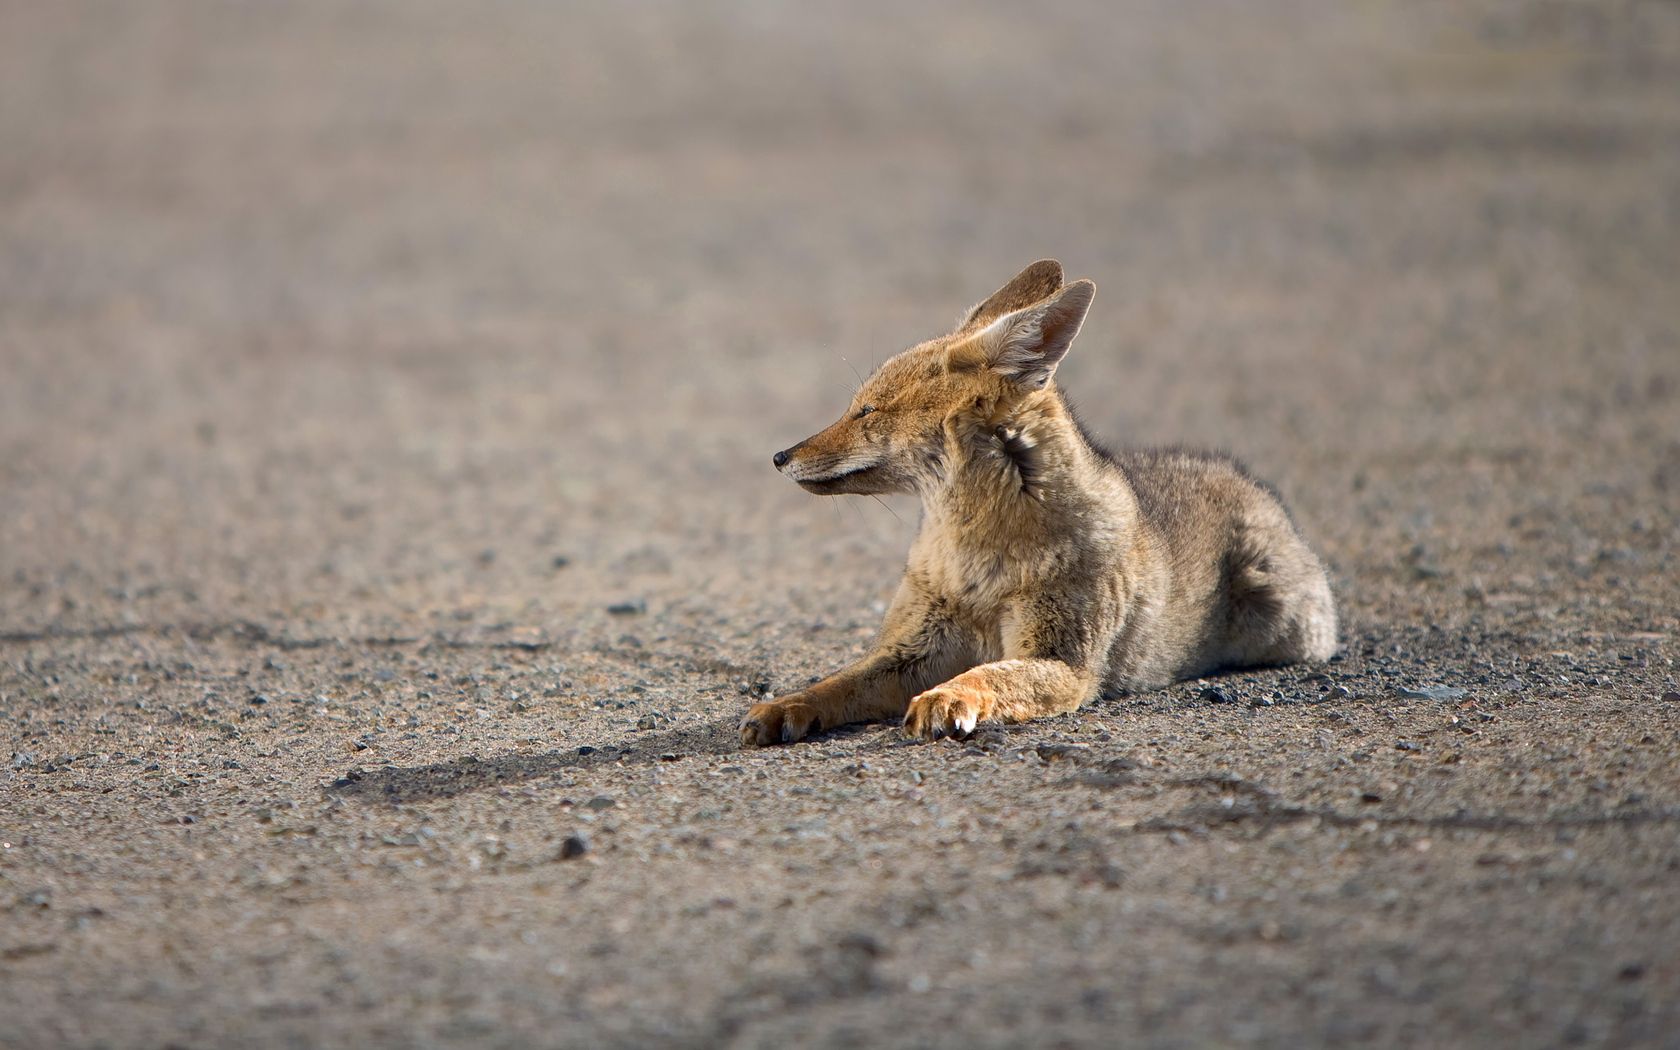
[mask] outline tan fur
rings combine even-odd
[[[901,719],[908,735],[929,739],[971,732],[979,721],[1020,721],[1072,710],[1097,694],[1144,690],[1221,669],[1328,659],[1336,648],[1336,613],[1325,573],[1275,495],[1229,459],[1177,451],[1135,451],[1111,457],[1091,446],[1055,388],[1053,373],[1081,326],[1095,289],[1089,280],[1063,285],[1059,263],[1038,261],[962,318],[956,330],[891,358],[866,381],[841,420],[776,457],[778,468],[810,491],[827,494],[916,491],[925,509],[902,582],[872,651],[862,661],[803,690],[752,706],[740,725],[744,744],[797,741],[813,731],[864,720]]]

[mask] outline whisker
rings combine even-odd
[[[841,387],[846,390],[849,399],[856,394],[856,388],[847,388],[844,383],[840,383]],[[843,355],[836,354],[840,356],[842,361],[847,361]],[[853,370],[855,375],[855,367]]]
[[[870,498],[881,506],[891,515],[902,524],[903,520],[896,512],[877,495],[871,494]]]
[[[858,371],[856,367],[843,354],[840,359],[852,370],[857,381],[857,387],[853,390],[860,389],[864,382],[864,378]]]

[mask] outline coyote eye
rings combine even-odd
[[[875,407],[867,404],[860,408],[854,418],[860,419],[875,411]]]

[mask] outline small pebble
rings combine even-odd
[[[580,833],[573,833],[564,839],[559,850],[559,860],[570,860],[583,856],[591,848],[588,839]]]
[[[1457,687],[1436,685],[1420,687],[1402,687],[1397,690],[1398,696],[1408,699],[1425,699],[1446,702],[1462,698],[1467,695],[1467,690]]]
[[[879,957],[885,954],[885,948],[876,936],[864,931],[855,931],[842,935],[835,944],[841,951],[854,953],[871,957]]]

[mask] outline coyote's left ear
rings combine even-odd
[[[982,302],[971,308],[957,326],[957,332],[978,330],[1003,315],[1038,302],[1060,289],[1063,283],[1063,269],[1057,260],[1045,259],[1031,264]]]
[[[1035,389],[1045,387],[1078,333],[1094,296],[1096,286],[1087,278],[1066,286],[1046,300],[998,318],[975,337],[984,346],[990,367],[1020,385]]]

